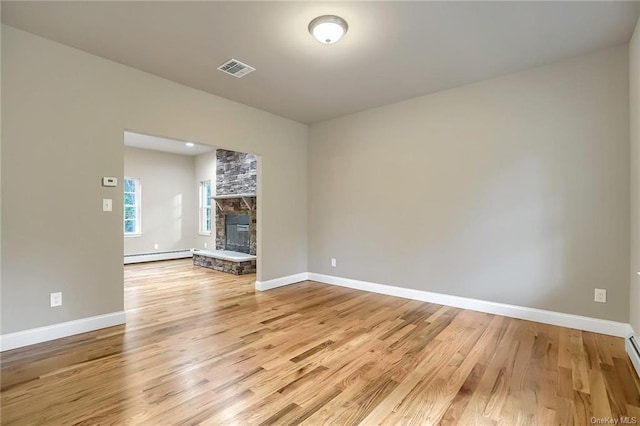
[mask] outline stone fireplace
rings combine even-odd
[[[215,230],[216,250],[209,251],[205,250],[194,252],[194,264],[205,267],[229,273],[240,274],[252,273],[256,271],[256,253],[257,249],[256,232],[257,217],[256,208],[257,159],[255,155],[219,149],[216,153],[216,195],[212,197],[215,202],[216,209],[215,220]]]
[[[256,255],[256,197],[257,175],[257,159],[255,155],[233,151],[218,149],[216,153],[216,194],[214,198],[217,206],[215,227],[216,233],[216,249],[234,251]]]

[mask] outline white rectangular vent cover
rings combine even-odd
[[[220,66],[217,69],[221,71],[234,76],[240,78],[256,70],[252,67],[235,59],[231,59]]]

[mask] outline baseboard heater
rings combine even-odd
[[[632,336],[626,340],[626,348],[627,352],[639,377],[640,375],[640,336]]]
[[[179,259],[184,258],[188,258],[192,257],[192,253],[191,249],[186,249],[182,250],[178,250],[157,252],[146,253],[130,254],[124,256],[124,264],[128,264],[148,262],[163,260]]]

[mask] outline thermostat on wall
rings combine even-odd
[[[103,177],[102,180],[102,186],[107,187],[116,187],[117,185],[117,178],[113,177]]]

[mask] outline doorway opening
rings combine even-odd
[[[196,143],[126,131],[124,135],[125,153],[124,157],[123,202],[124,264],[192,258],[194,265],[236,275],[254,274],[257,268],[257,155]]]

